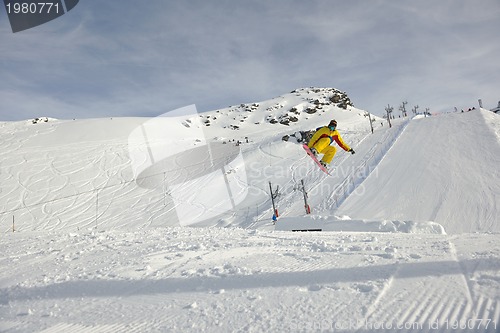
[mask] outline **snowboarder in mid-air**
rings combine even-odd
[[[325,154],[320,161],[321,165],[327,168],[334,156],[336,152],[336,148],[330,144],[334,141],[344,150],[353,154],[356,152],[351,148],[344,142],[336,128],[337,128],[337,120],[331,120],[328,126],[318,128],[307,145],[312,153],[316,156],[319,154]]]

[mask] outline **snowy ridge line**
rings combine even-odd
[[[393,135],[376,143],[368,153],[361,164],[349,175],[342,181],[332,193],[325,205],[329,207],[334,207],[338,208],[361,184],[372,172],[382,160],[404,131],[413,118],[410,118],[406,121],[398,126],[398,130],[392,132],[390,131],[386,132]]]

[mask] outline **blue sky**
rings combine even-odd
[[[333,87],[347,92],[356,107],[381,115],[386,105],[391,104],[396,110],[403,100],[408,100],[408,109],[418,104],[422,110],[428,107],[434,112],[476,106],[479,97],[486,108],[495,108],[500,97],[500,0],[436,0],[412,1],[356,0],[352,1],[286,0],[198,0],[98,1],[82,0],[73,10],[59,18],[43,25],[18,33],[12,34],[4,7],[0,9],[0,120],[19,120],[45,116],[63,119],[128,116],[156,116],[185,105],[195,104],[200,112],[218,109],[232,105],[269,99],[302,87]]]

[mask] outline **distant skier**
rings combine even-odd
[[[320,154],[324,154],[324,155],[320,162],[326,169],[334,157],[336,152],[336,148],[330,144],[334,141],[344,150],[353,154],[356,152],[351,148],[344,142],[336,128],[337,128],[337,120],[331,120],[329,125],[317,129],[308,144],[308,146],[314,155]]]

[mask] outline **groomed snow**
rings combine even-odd
[[[485,120],[497,115],[487,111],[475,111],[417,119],[411,122],[396,144],[388,153],[374,172],[363,184],[365,192],[362,196],[351,195],[340,208],[338,214],[344,214],[357,218],[433,221],[442,224],[447,233],[480,232],[500,232],[500,146],[498,136],[495,135],[495,127],[489,125]],[[500,123],[496,118],[496,122],[489,120],[493,124]]]
[[[2,241],[0,309],[0,327],[3,332],[227,332],[237,331],[260,332],[286,332],[329,330],[340,327],[340,332],[374,332],[371,328],[383,325],[425,327],[438,324],[441,332],[457,321],[471,319],[482,329],[477,331],[498,332],[494,325],[500,314],[500,270],[498,234],[468,234],[457,236],[420,234],[356,232],[308,233],[275,232],[229,228],[193,228],[171,227],[128,232],[118,231],[101,231],[74,233],[54,232],[22,232],[4,235]]]
[[[144,129],[151,119],[131,118],[58,120],[0,123],[0,332],[305,332],[324,331],[347,332],[450,332],[465,328],[473,332],[498,332],[500,323],[499,161],[500,155],[499,116],[483,111],[418,119],[395,119],[391,130],[377,117],[374,135],[370,133],[364,111],[353,108],[345,110],[323,103],[331,90],[305,89],[267,101],[243,105],[184,117],[163,140]],[[283,142],[280,137],[323,125],[336,118],[344,140],[356,150],[355,156],[338,150],[331,178],[320,172],[295,141]],[[158,149],[181,143],[186,151],[167,160],[155,159]],[[280,217],[274,226],[269,195],[269,180],[280,195],[276,199]],[[294,107],[298,121],[285,125],[269,123],[269,119],[280,119]],[[304,182],[313,214],[306,217],[300,181]],[[308,107],[322,106],[314,114],[304,112]],[[143,176],[146,169],[149,182],[137,179],[137,171]],[[322,229],[324,232],[290,232],[305,229]],[[220,174],[225,186],[213,187]],[[187,214],[178,207],[192,207],[192,214]],[[172,167],[162,173],[154,174],[161,167]],[[199,161],[194,167],[185,164],[191,160]]]

